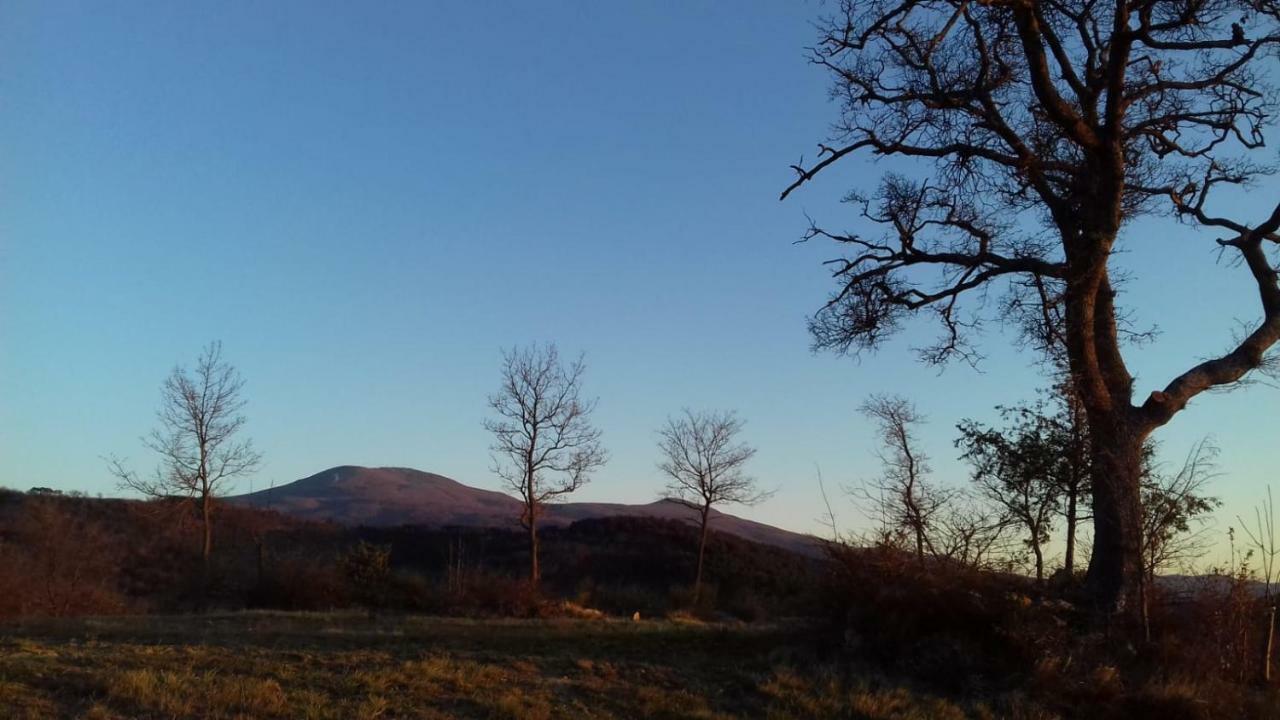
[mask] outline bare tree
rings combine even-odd
[[[965,492],[957,492],[951,496],[936,518],[935,544],[940,557],[965,566],[977,568],[988,568],[999,563],[1000,559],[1009,556],[1006,539],[1009,522],[999,511],[981,498]]]
[[[221,343],[214,341],[203,350],[192,372],[181,366],[175,367],[162,386],[160,407],[157,412],[158,426],[142,442],[160,456],[160,462],[151,477],[139,476],[116,458],[109,458],[110,469],[124,487],[155,499],[179,497],[195,501],[202,533],[201,551],[202,567],[207,583],[212,546],[212,527],[215,502],[233,480],[251,473],[260,465],[261,455],[253,449],[251,440],[237,438],[246,421],[241,413],[246,403],[242,395],[244,381],[236,369],[223,359]]]
[[[838,288],[810,323],[816,347],[852,353],[875,349],[911,315],[929,312],[941,323],[941,339],[921,352],[927,362],[977,357],[966,332],[989,317],[984,302],[1007,291],[1046,311],[1059,308],[1070,374],[1092,430],[1094,545],[1087,579],[1094,603],[1105,616],[1130,609],[1142,578],[1142,451],[1147,438],[1207,389],[1235,384],[1257,369],[1280,338],[1280,283],[1270,253],[1280,246],[1280,203],[1259,218],[1229,217],[1222,193],[1246,186],[1275,168],[1249,161],[1264,148],[1264,130],[1276,117],[1275,60],[1280,41],[1280,5],[1274,0],[990,0],[841,0],[834,16],[824,19],[811,61],[830,73],[840,113],[832,136],[812,165],[801,160],[783,198],[847,156],[865,153],[918,159],[925,181],[890,173],[874,195],[851,195],[866,220],[888,227],[883,239],[811,227],[806,238],[829,238],[852,251],[832,264]],[[1126,314],[1117,306],[1117,277],[1112,260],[1120,234],[1143,214],[1159,211],[1218,235],[1217,247],[1239,259],[1248,273],[1241,283],[1257,291],[1259,317],[1226,351],[1195,364],[1144,399],[1134,401],[1134,379],[1125,361]]]
[[[1254,508],[1255,520],[1252,528],[1238,515],[1237,519],[1247,539],[1246,545],[1258,555],[1264,583],[1265,598],[1269,600],[1272,596],[1273,585],[1276,581],[1277,561],[1280,557],[1280,545],[1277,541],[1276,532],[1276,518],[1271,487],[1267,486],[1266,500]]]
[[[1254,508],[1255,522],[1252,530],[1242,518],[1237,517],[1251,547],[1251,551],[1258,552],[1264,584],[1264,599],[1268,603],[1266,625],[1266,640],[1264,646],[1262,679],[1269,682],[1271,678],[1272,655],[1274,642],[1276,608],[1273,598],[1273,586],[1276,579],[1277,560],[1280,556],[1280,547],[1277,543],[1276,532],[1276,519],[1272,491],[1269,485],[1264,503]]]
[[[489,406],[498,417],[484,421],[484,427],[495,436],[491,448],[495,474],[522,500],[521,524],[528,532],[530,544],[530,579],[535,585],[540,579],[537,523],[545,504],[577,490],[587,483],[591,472],[603,465],[608,458],[600,442],[601,432],[590,422],[596,401],[583,401],[580,396],[585,365],[581,357],[567,366],[561,363],[556,345],[512,349],[503,353],[502,382],[500,390],[489,398]]]
[[[876,451],[883,467],[883,474],[860,489],[859,499],[872,505],[879,514],[882,525],[881,533],[886,538],[903,535],[912,546],[918,560],[922,562],[927,554],[939,555],[930,535],[936,516],[955,492],[935,487],[927,477],[931,470],[928,457],[917,448],[913,428],[925,420],[910,401],[898,396],[872,395],[860,408],[862,413],[877,423],[881,447]]]
[[[1148,585],[1154,581],[1155,574],[1162,569],[1184,565],[1204,555],[1213,543],[1207,532],[1208,515],[1222,504],[1218,499],[1205,494],[1206,487],[1217,476],[1216,467],[1218,449],[1207,440],[1202,440],[1191,449],[1178,471],[1172,474],[1165,474],[1153,469],[1143,482],[1144,525],[1143,550],[1144,571]]]
[[[755,448],[736,440],[744,424],[733,412],[694,412],[686,409],[680,418],[668,418],[666,425],[659,430],[659,448],[663,456],[658,468],[669,478],[667,488],[670,498],[697,511],[699,516],[699,544],[692,602],[698,603],[701,590],[706,546],[713,506],[728,504],[754,505],[768,496],[744,470],[746,464],[756,452]]]

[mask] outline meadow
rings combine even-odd
[[[784,625],[713,624],[689,620],[453,619],[409,616],[372,618],[360,613],[239,612],[226,614],[9,621],[0,626],[0,718],[56,718],[520,718],[854,718],[882,719],[1004,717],[983,706],[949,701],[830,665],[791,641],[798,629]]]

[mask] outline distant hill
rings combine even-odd
[[[282,486],[226,499],[233,503],[270,509],[309,520],[330,521],[349,526],[389,527],[409,524],[430,527],[516,528],[518,521],[521,501],[503,493],[471,487],[444,476],[407,468],[371,468],[355,466],[339,466]],[[611,517],[640,517],[694,521],[696,516],[689,508],[666,499],[637,505],[610,503],[559,503],[549,506],[542,522],[550,526],[566,526],[578,520]],[[757,542],[808,554],[817,554],[819,544],[814,537],[713,511],[712,529]]]

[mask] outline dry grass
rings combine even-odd
[[[840,678],[786,647],[792,632],[785,628],[612,621],[478,621],[419,618],[369,620],[359,615],[245,613],[215,616],[90,619],[0,624],[0,718],[39,718],[505,718],[537,720],[555,718],[860,718],[892,720],[1006,717],[977,706],[962,705],[891,686]]]

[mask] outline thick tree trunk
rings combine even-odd
[[[1092,441],[1093,466],[1095,470],[1093,482],[1094,544],[1087,575],[1087,583],[1097,611],[1109,615],[1133,614],[1139,611],[1143,568],[1141,553],[1143,518],[1140,493],[1143,437],[1133,432],[1122,422],[1103,422],[1091,419],[1094,430]]]
[[[1093,478],[1092,491],[1094,542],[1085,583],[1096,613],[1108,622],[1123,615],[1133,620],[1140,609],[1142,526],[1140,487],[1143,443],[1147,430],[1140,430],[1132,404],[1133,380],[1120,351],[1118,323],[1107,263],[1120,224],[1121,177],[1116,176],[1111,166],[1100,167],[1093,212],[1077,227],[1063,227],[1068,264],[1064,302],[1066,346],[1072,381],[1090,427],[1089,449]],[[1111,155],[1110,160],[1119,162],[1119,156]]]
[[[1042,548],[1038,542],[1032,542],[1032,548],[1034,556],[1036,577],[1037,582],[1043,582],[1044,576],[1044,561]]]
[[[699,548],[697,562],[693,595],[693,603],[696,608],[699,601],[700,597],[703,574],[705,551],[708,534],[709,518],[709,513],[707,509],[704,509],[701,514],[701,522]]]

